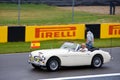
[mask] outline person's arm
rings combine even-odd
[[[86,43],[90,42],[89,41],[89,34],[87,33],[86,39]]]
[[[86,48],[84,48],[84,52],[88,51],[88,49]]]
[[[84,48],[80,48],[80,50],[78,51],[85,52],[89,50],[86,48],[82,49]]]
[[[91,36],[92,37],[92,41],[94,44],[94,37],[93,32]]]

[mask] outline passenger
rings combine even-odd
[[[86,49],[86,45],[87,44],[83,43],[82,42],[81,47],[79,51],[84,52],[88,51],[87,47]]]

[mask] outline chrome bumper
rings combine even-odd
[[[34,61],[32,61],[28,60],[29,65],[30,64],[33,64],[39,66],[47,66],[45,64],[39,61],[40,62]]]

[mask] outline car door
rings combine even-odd
[[[86,65],[90,65],[91,64],[91,60],[90,51],[83,52],[77,51],[71,51],[67,54],[69,55],[64,55],[63,58],[63,62],[64,60],[63,64],[66,66],[75,66]]]

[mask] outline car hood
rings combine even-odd
[[[36,55],[36,56],[40,54],[45,54],[43,55],[48,54],[57,54],[66,53],[70,50],[64,49],[48,49],[44,50],[38,50],[31,52],[32,55]]]

